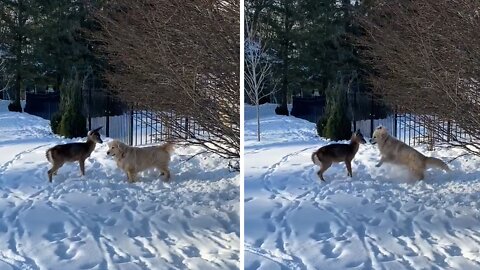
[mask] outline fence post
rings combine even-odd
[[[447,142],[450,142],[451,130],[451,122],[449,121],[447,121]]]
[[[110,121],[109,117],[110,111],[110,98],[108,95],[107,99],[107,103],[106,116],[106,137],[109,137],[110,135]]]
[[[374,136],[373,135],[374,129],[374,99],[372,94],[371,97],[371,105],[370,122],[370,137]]]
[[[140,112],[140,145],[142,145],[143,135],[144,118],[144,113],[143,108]],[[137,116],[137,120],[138,122],[138,118]],[[138,133],[138,132],[139,131],[135,132]],[[136,143],[137,145],[137,142]]]
[[[130,121],[129,138],[129,145],[132,146],[133,144],[133,109],[131,109],[130,112]]]
[[[394,111],[394,132],[395,136],[394,134],[395,137],[399,137],[397,133],[397,110],[395,106]]]
[[[92,129],[91,122],[92,118],[91,120],[91,108],[92,104],[91,106],[92,96],[92,87],[89,87],[88,96],[88,130],[91,130]]]
[[[356,125],[356,112],[355,114],[356,110],[356,98],[357,92],[355,91],[353,91],[353,103],[351,107],[352,109],[353,126],[353,130],[355,131],[357,130]]]

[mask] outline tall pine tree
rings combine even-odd
[[[12,111],[17,111],[21,112],[22,108],[20,102],[22,90],[25,86],[25,83],[31,76],[35,62],[33,53],[32,42],[38,34],[38,27],[35,23],[35,20],[38,16],[38,5],[37,1],[31,0],[0,0],[0,47],[5,53],[7,71],[13,78],[14,95],[12,101],[8,108]]]

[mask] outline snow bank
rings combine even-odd
[[[347,172],[344,164],[334,164],[324,175],[327,183],[320,182],[316,174],[318,168],[311,163],[311,152],[330,142],[316,136],[315,125],[307,121],[290,117],[263,114],[261,125],[263,129],[261,142],[255,142],[256,120],[246,118],[245,133],[245,269],[476,269],[480,269],[480,260],[478,256],[480,244],[480,158],[466,156],[458,159],[449,164],[453,171],[447,174],[437,170],[427,170],[425,181],[413,184],[406,168],[385,164],[380,168],[374,167],[380,158],[377,148],[372,145],[362,145],[352,164],[354,178],[347,177]],[[463,153],[457,149],[439,149],[433,152],[426,151],[425,147],[415,147],[426,155],[438,157],[446,161]],[[246,115],[253,113],[247,110]]]
[[[0,187],[0,269],[239,269],[239,174],[229,172],[226,161],[210,155],[200,155],[187,162],[182,161],[201,150],[195,147],[178,147],[171,163],[172,180],[170,184],[163,183],[155,171],[143,173],[140,183],[130,184],[126,182],[126,177],[106,154],[107,144],[98,145],[86,163],[86,175],[81,177],[78,164],[67,164],[60,169],[52,184],[48,184],[47,173],[49,166],[45,157],[45,150],[56,144],[80,140],[63,139],[51,134],[48,121],[32,115],[7,112],[5,101],[0,104]]]

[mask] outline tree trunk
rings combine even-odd
[[[288,58],[289,52],[288,54],[289,48],[289,12],[288,3],[289,2],[285,1],[285,18],[284,25],[285,29],[285,34],[283,42],[283,56],[282,54],[283,61],[283,65],[282,69],[283,75],[281,103],[278,109],[277,114],[282,115],[289,115],[287,103],[288,89],[288,79],[289,63]]]
[[[10,107],[10,111],[22,112],[22,109],[20,99],[21,93],[22,71],[22,67],[23,69],[22,62],[23,62],[22,53],[24,34],[21,30],[23,30],[25,25],[26,20],[24,19],[22,11],[23,11],[23,1],[18,1],[18,29],[16,35],[16,42],[17,42],[15,50],[16,58],[16,71],[15,80],[14,95],[14,99]]]
[[[14,102],[15,106],[19,106],[20,108],[20,104],[21,88],[21,81],[22,77],[21,76],[20,71],[17,71],[15,86],[15,91]]]

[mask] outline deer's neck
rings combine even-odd
[[[93,151],[95,148],[96,144],[93,140],[89,139],[88,138],[86,143],[88,147],[88,154],[90,155]]]
[[[350,141],[350,145],[353,151],[353,154],[356,154],[359,148],[359,143],[355,141]]]

